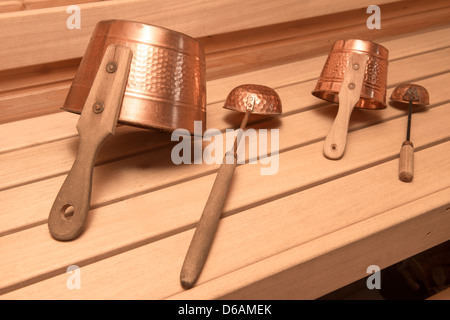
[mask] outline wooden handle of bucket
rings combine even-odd
[[[58,194],[52,206],[48,220],[49,231],[54,238],[60,240],[70,240],[75,238],[81,233],[89,211],[92,185],[93,170],[97,153],[107,138],[114,133],[118,118],[128,76],[132,56],[132,52],[128,47],[111,45],[107,48],[83,109],[77,125],[79,136],[79,147],[75,161]]]
[[[337,115],[331,128],[325,140],[323,151],[325,157],[329,159],[336,160],[341,158],[345,151],[347,140],[347,135],[350,117],[355,106],[359,101],[364,78],[367,59],[367,55],[352,53],[349,60],[339,94],[339,107]]]
[[[399,179],[404,182],[410,182],[413,180],[414,172],[414,147],[411,141],[404,141],[401,148],[400,152],[399,169]]]

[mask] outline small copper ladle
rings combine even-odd
[[[429,105],[429,94],[425,88],[416,84],[402,84],[395,88],[391,95],[390,99],[395,102],[404,104],[409,102],[407,131],[406,138],[402,145],[400,153],[399,172],[399,179],[404,182],[409,182],[413,180],[414,172],[414,146],[410,139],[412,109],[413,105],[419,105],[424,106]]]
[[[233,150],[226,153],[224,157],[202,215],[196,229],[185,259],[181,272],[180,281],[184,288],[191,288],[197,280],[202,270],[213,241],[227,195],[237,163],[237,150],[242,137],[243,131],[247,124],[250,114],[272,115],[281,114],[282,110],[281,100],[278,95],[273,89],[260,85],[248,84],[236,87],[229,94],[225,103],[224,108],[241,112],[245,112],[237,137],[235,138]],[[233,158],[232,164],[228,159]]]

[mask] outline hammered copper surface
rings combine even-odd
[[[391,95],[390,100],[401,103],[407,103],[411,100],[413,105],[429,105],[429,95],[426,89],[422,86],[415,84],[401,84],[394,89]]]
[[[365,70],[365,75],[361,93],[361,97],[355,107],[366,109],[381,109],[386,108],[386,92],[387,80],[388,58],[388,50],[384,47],[371,41],[351,39],[349,40],[339,40],[335,42],[323,68],[316,86],[312,93],[314,96],[330,102],[338,103],[338,95],[343,81],[346,68],[351,54],[356,53],[367,55],[368,58]]]
[[[97,24],[63,107],[64,110],[80,113],[89,92],[103,55],[107,47],[112,44],[124,45],[133,50],[133,57],[126,89],[119,118],[120,123],[169,131],[179,128],[187,129],[192,133],[194,129],[194,121],[202,121],[204,130],[206,119],[206,78],[204,49],[201,43],[186,35],[160,27],[130,21],[116,20],[101,21]]]
[[[245,84],[233,89],[228,95],[223,108],[243,112],[247,112],[247,101],[250,96],[256,97],[253,109],[252,114],[282,114],[282,108],[281,101],[277,93],[271,88],[263,85]]]

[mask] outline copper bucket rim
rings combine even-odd
[[[97,22],[96,27],[102,24],[110,24],[114,23],[115,24],[130,25],[139,26],[143,28],[151,29],[154,31],[161,32],[170,35],[174,35],[182,38],[201,47],[203,47],[203,43],[197,39],[185,33],[174,30],[168,28],[153,24],[145,23],[133,20],[121,19],[104,19],[106,20],[101,20]],[[140,38],[139,41],[140,42],[146,43],[145,40]],[[149,45],[154,45],[154,43],[148,42]],[[101,34],[103,33],[98,33]]]

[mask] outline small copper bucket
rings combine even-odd
[[[202,131],[205,131],[206,111],[206,78],[204,49],[200,42],[186,35],[160,27],[135,22],[118,20],[99,21],[95,29],[62,109],[81,114],[77,126],[79,134],[79,148],[75,161],[52,206],[48,221],[49,231],[54,238],[60,240],[72,240],[82,233],[90,207],[93,171],[97,154],[106,139],[114,133],[117,123],[155,129],[169,132],[179,128],[188,130],[191,134],[195,134],[194,121],[202,121]]]
[[[388,50],[381,45],[370,41],[351,39],[349,40],[339,40],[335,42],[328,56],[328,58],[323,68],[316,86],[312,93],[314,96],[327,101],[340,104],[339,109],[343,111],[337,114],[336,120],[329,134],[329,139],[324,148],[324,153],[327,158],[334,159],[339,159],[343,155],[345,148],[349,117],[354,107],[373,110],[386,108],[386,95],[388,60]],[[345,132],[345,135],[331,139],[330,135],[336,135],[336,131]],[[340,96],[344,96],[345,102],[349,106],[343,106]]]
[[[206,119],[206,73],[204,48],[200,42],[184,34],[160,27],[136,22],[120,20],[104,20],[97,24],[62,109],[73,112],[80,113],[88,95],[103,56],[107,47],[113,44],[129,47],[133,52],[133,56],[126,88],[119,117],[119,123],[142,127],[172,131],[178,128],[184,128],[193,133],[194,129],[194,121],[202,121],[204,131]]]

